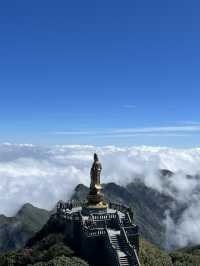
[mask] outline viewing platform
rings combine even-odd
[[[94,162],[91,171],[91,180],[90,191],[87,198],[87,201],[82,202],[72,201],[66,202],[60,201],[57,205],[57,212],[56,214],[58,219],[62,220],[66,228],[65,232],[67,241],[71,244],[80,255],[83,258],[92,265],[105,266],[126,266],[130,265],[135,266],[141,266],[138,258],[139,246],[139,238],[138,227],[133,222],[133,213],[131,208],[116,203],[106,202],[105,203],[100,182],[100,174],[102,167],[98,159],[97,155],[94,156]]]

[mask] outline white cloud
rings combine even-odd
[[[131,128],[125,128],[103,129],[98,129],[94,131],[92,130],[83,131],[79,130],[67,131],[69,130],[63,131],[59,131],[51,132],[51,134],[60,135],[84,136],[87,135],[92,137],[101,138],[119,138],[136,137],[140,136],[155,137],[159,136],[164,137],[184,137],[199,133],[200,131],[200,124],[197,122],[182,122],[182,125],[162,126],[145,127]]]
[[[77,184],[82,183],[89,186],[90,180],[89,174],[94,152],[98,153],[103,165],[102,178],[102,182],[115,182],[121,185],[125,185],[132,181],[138,176],[148,186],[156,189],[161,192],[170,193],[178,202],[189,204],[176,224],[174,222],[168,214],[165,221],[167,230],[169,241],[175,242],[175,240],[169,236],[176,236],[176,240],[177,245],[190,243],[193,238],[196,243],[200,243],[200,238],[197,233],[199,229],[200,213],[200,178],[197,176],[200,172],[200,148],[192,149],[176,149],[164,147],[145,147],[147,146],[121,148],[114,146],[97,147],[93,146],[71,145],[67,145],[48,147],[41,147],[27,144],[15,145],[7,143],[0,145],[0,212],[10,216],[15,213],[23,203],[29,202],[39,207],[51,209],[57,201],[61,199],[65,200],[69,198],[74,188]],[[163,179],[158,173],[158,169],[167,169],[177,174],[173,178]],[[192,177],[185,176],[192,175]]]
[[[200,130],[200,125],[185,125],[181,126],[167,126],[153,127],[135,128],[127,128],[117,129],[113,130],[113,133],[148,133],[165,132],[169,132],[167,133],[174,132],[199,132]]]
[[[166,248],[170,250],[171,249],[179,247],[185,247],[189,245],[196,245],[200,243],[200,238],[199,234],[200,228],[200,209],[199,196],[197,197],[196,195],[195,199],[193,196],[187,208],[177,222],[174,222],[171,216],[169,211],[166,212],[166,218],[164,222],[165,222],[166,228],[166,237],[167,235],[166,244]]]

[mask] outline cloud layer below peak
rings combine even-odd
[[[102,182],[114,182],[121,185],[126,185],[138,177],[148,186],[162,192],[166,192],[181,202],[190,202],[189,206],[183,214],[177,226],[173,222],[168,212],[165,222],[169,235],[176,235],[176,239],[171,239],[168,241],[176,241],[179,246],[180,242],[186,244],[190,242],[189,236],[194,235],[197,243],[200,243],[200,239],[195,237],[200,229],[200,225],[190,230],[191,219],[195,219],[197,225],[199,224],[200,218],[199,212],[195,212],[195,209],[200,209],[200,196],[194,192],[200,185],[199,179],[195,177],[200,173],[200,149],[177,149],[161,147],[149,147],[145,146],[135,147],[126,147],[122,148],[114,146],[99,147],[87,145],[58,145],[50,147],[43,147],[25,144],[17,145],[6,143],[0,145],[0,214],[13,215],[24,203],[29,202],[39,207],[50,209],[61,199],[65,200],[69,198],[74,188],[77,184],[82,183],[89,186],[90,180],[89,173],[93,158],[94,151],[98,153],[103,165],[102,178]],[[167,169],[175,173],[175,177],[169,180],[168,186],[158,174],[158,169]],[[183,235],[181,228],[185,227]],[[194,176],[188,179],[187,175]]]

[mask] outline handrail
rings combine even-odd
[[[80,222],[82,227],[84,226],[84,221],[83,216],[80,210],[78,213],[78,214]]]
[[[127,235],[131,236],[129,235],[134,236],[138,235],[138,230],[137,232],[136,227],[124,227],[126,234],[129,234]]]
[[[126,215],[130,224],[132,225],[132,222],[128,211],[125,215]]]
[[[117,210],[122,211],[128,212],[129,207],[127,207],[123,205],[117,203],[109,202],[109,207]]]
[[[117,215],[117,223],[119,227],[120,230],[121,226],[121,222],[118,212],[116,213]]]
[[[141,266],[138,256],[138,255],[135,248],[134,247],[134,252],[138,265],[139,266]]]
[[[81,207],[84,205],[85,201],[81,201],[72,200],[65,202],[63,201],[59,201],[57,204],[57,212],[59,212],[61,210],[72,210],[72,208]]]
[[[109,213],[105,214],[93,214],[94,221],[107,220],[116,219],[117,218],[117,214],[115,213]]]
[[[81,201],[75,200],[70,200],[66,202],[62,201],[59,201],[57,204],[57,212],[60,212],[60,210],[66,210],[64,211],[71,210],[77,207],[83,207],[86,202],[86,200]],[[121,204],[109,202],[109,208],[113,208],[114,209],[122,212],[129,213],[129,217],[131,216],[132,218],[133,214],[133,213],[130,207]]]
[[[125,241],[126,246],[128,253],[127,251],[128,255],[131,260],[133,255],[136,259],[138,264],[138,266],[140,266],[139,258],[138,257],[135,247],[132,245],[131,244],[128,239],[127,235],[124,228],[122,226],[121,228],[121,234],[120,234],[123,238]]]
[[[107,228],[105,228],[106,233],[106,237],[109,243],[110,247],[112,250],[112,252],[116,260],[118,265],[116,266],[120,266],[120,261],[119,263],[120,259],[120,258],[118,254],[111,241],[110,235],[109,234]]]
[[[129,241],[126,233],[124,228],[122,226],[120,229],[122,237],[124,238],[126,244],[131,246],[130,242]]]
[[[133,217],[133,213],[132,209],[128,206],[122,205],[117,203],[109,202],[109,208],[113,208],[114,209],[122,212],[129,213],[129,215],[132,219]]]
[[[106,229],[105,228],[101,229],[98,229],[94,228],[96,229],[91,229],[88,231],[87,229],[87,237],[91,237],[98,236],[106,235]]]

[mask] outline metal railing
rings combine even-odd
[[[106,230],[106,242],[110,251],[111,251],[112,257],[116,258],[115,259],[114,261],[113,259],[113,265],[119,266],[120,266],[120,258],[118,253],[113,245],[108,231],[106,227],[105,232]],[[116,264],[117,262],[117,265]]]
[[[122,227],[121,226],[120,235],[122,238],[125,245],[125,251],[128,256],[128,257],[132,263],[138,262],[137,263],[138,265],[136,266],[141,266],[139,260],[137,253],[137,252],[134,246],[132,246],[128,239],[127,235],[124,228]]]
[[[66,202],[62,201],[59,201],[57,205],[57,212],[60,212],[62,210],[66,211],[71,210],[74,208],[81,207],[83,207],[86,203],[88,201],[84,200],[84,201],[71,200]],[[132,221],[133,216],[133,212],[131,208],[127,206],[118,203],[108,202],[109,208],[125,213],[129,213],[130,218]]]
[[[105,228],[97,229],[99,228],[95,228],[91,230],[90,228],[90,230],[86,229],[85,230],[86,236],[88,237],[92,237],[105,236],[106,234],[106,230]]]
[[[138,231],[137,226],[133,227],[128,227],[124,228],[127,235],[133,236],[138,235]]]
[[[132,208],[131,208],[128,206],[123,205],[121,204],[110,202],[109,203],[109,208],[114,209],[121,212],[126,213],[128,213],[131,220],[132,222],[133,218],[133,212]]]
[[[116,219],[117,218],[117,214],[115,213],[109,213],[107,214],[94,214],[92,215],[94,220],[94,221],[99,220],[105,220]]]
[[[85,203],[85,201],[80,201],[73,200],[65,202],[63,201],[59,201],[57,204],[57,212],[59,212],[61,210],[67,211],[68,210],[72,210],[73,208],[82,207]]]

